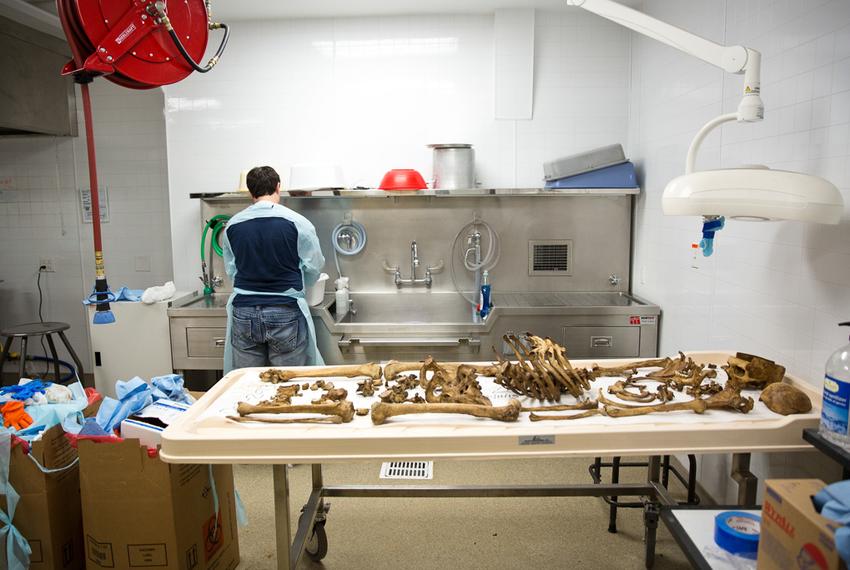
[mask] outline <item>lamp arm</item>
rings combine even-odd
[[[718,67],[729,73],[744,74],[743,98],[738,108],[736,120],[751,122],[763,119],[764,109],[760,96],[760,71],[761,55],[758,51],[742,46],[724,46],[630,8],[612,0],[567,0],[568,5],[580,7],[641,34],[656,40]]]
[[[703,141],[712,130],[724,123],[738,120],[738,113],[729,113],[717,117],[709,122],[701,128],[692,141],[687,154],[686,165],[686,174],[690,174],[695,171],[696,156]]]

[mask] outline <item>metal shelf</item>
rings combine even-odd
[[[388,191],[376,189],[334,189],[310,191],[289,191],[284,193],[284,198],[288,199],[349,198],[353,199],[374,198],[436,197],[440,198],[473,198],[494,196],[498,197],[563,196],[617,196],[636,195],[640,193],[640,188],[591,188],[569,189],[527,188],[480,188],[449,190]],[[189,198],[215,202],[247,202],[250,195],[246,192],[231,192],[229,193],[192,193]]]
[[[803,430],[803,439],[814,446],[819,451],[837,463],[842,467],[842,479],[850,479],[850,452],[824,438],[819,432],[817,428],[808,428]]]

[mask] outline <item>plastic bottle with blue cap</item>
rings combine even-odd
[[[830,441],[846,449],[850,449],[850,434],[848,430],[848,417],[850,413],[850,344],[846,344],[833,353],[827,361],[824,380],[822,413],[819,432],[823,436]],[[850,322],[843,322],[838,326],[850,326]]]

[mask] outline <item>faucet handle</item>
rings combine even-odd
[[[444,268],[444,260],[441,259],[436,266],[427,266],[426,270],[427,270],[428,273],[437,273],[441,272]]]
[[[399,266],[390,266],[386,260],[385,259],[383,260],[382,261],[383,270],[389,273],[395,273],[399,271]]]

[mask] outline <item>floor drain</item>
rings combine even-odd
[[[429,461],[412,461],[408,462],[386,462],[382,464],[380,475],[380,479],[396,479],[425,480],[433,478],[433,462]]]

